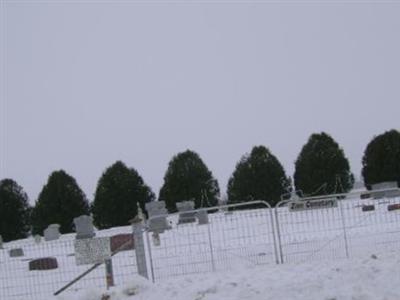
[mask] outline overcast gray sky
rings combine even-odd
[[[103,170],[118,159],[137,169],[157,195],[169,161],[173,155],[188,148],[198,152],[218,180],[223,192],[238,159],[255,145],[265,144],[279,159],[291,177],[295,159],[311,133],[325,131],[332,135],[343,148],[355,174],[359,176],[364,148],[373,136],[392,128],[400,128],[400,1],[307,1],[263,2],[197,1],[189,3],[184,1],[163,2],[159,1],[15,1],[3,0],[1,8],[1,58],[1,163],[0,178],[11,177],[24,187],[33,204],[51,172],[62,168],[74,177],[91,200],[98,180]]]

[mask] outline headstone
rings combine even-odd
[[[111,247],[111,251],[114,253],[116,251],[123,251],[130,250],[134,249],[134,243],[133,234],[119,234],[112,236],[110,240]]]
[[[398,190],[398,185],[396,181],[391,181],[393,182],[385,182],[374,184],[371,185],[372,190],[372,194],[375,200],[376,199],[388,198],[399,197],[400,195],[400,190]],[[393,190],[384,191],[386,189],[391,189]],[[373,192],[377,190],[383,190],[381,191],[375,192]]]
[[[400,204],[392,204],[387,206],[388,211],[399,210],[400,208]]]
[[[58,240],[61,234],[60,235],[59,229],[60,225],[58,224],[50,224],[44,231],[44,237],[45,241],[47,241]]]
[[[200,225],[204,225],[209,223],[208,214],[206,210],[201,210],[197,212],[198,224]]]
[[[76,239],[80,239],[93,238],[95,235],[93,224],[93,220],[91,216],[83,215],[73,219],[75,225],[76,235]]]
[[[58,267],[58,263],[56,258],[52,257],[47,257],[45,258],[41,258],[33,260],[29,262],[29,269],[30,271],[37,270],[46,270],[57,269]]]
[[[177,208],[179,212],[179,217],[178,224],[180,224],[191,223],[196,222],[196,212],[191,211],[194,210],[194,202],[192,201],[182,201],[184,202],[180,202],[176,203]]]
[[[3,240],[1,234],[0,237],[0,249],[3,249]]]
[[[42,239],[43,238],[39,235],[34,235],[34,240],[36,244],[40,244]]]
[[[362,207],[362,211],[364,212],[373,211],[375,210],[375,206],[373,205],[363,205]]]
[[[24,256],[24,252],[22,248],[13,248],[15,249],[10,249],[9,252],[9,256],[12,257],[20,257]]]
[[[152,202],[146,203],[146,209],[148,213],[149,217],[148,224],[149,231],[153,232],[162,233],[166,230],[172,229],[169,225],[167,220],[167,216],[168,212],[165,206],[165,202],[163,201],[154,201]]]

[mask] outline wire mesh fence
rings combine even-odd
[[[210,214],[208,223],[201,225],[196,222],[179,224],[179,214],[168,215],[168,219],[171,229],[164,232],[154,239],[154,233],[147,232],[148,245],[152,270],[152,276],[154,281],[164,278],[187,274],[208,272],[230,268],[235,262],[256,265],[276,262],[276,253],[271,208],[266,202],[256,201],[252,203],[232,205],[220,207],[218,211]],[[215,207],[204,210],[213,211]]]
[[[320,259],[328,260],[367,255],[388,251],[398,251],[400,244],[400,197],[373,197],[357,194],[342,194],[322,197],[304,198],[298,201],[283,201],[272,209],[266,202],[258,201],[190,211],[184,213],[197,217],[183,223],[180,213],[161,216],[166,219],[166,229],[159,232],[151,229],[151,217],[144,229],[134,231],[134,245],[131,226],[111,229],[97,232],[97,237],[109,238],[116,254],[112,258],[114,283],[118,285],[131,281],[134,274],[139,273],[155,281],[182,275],[227,270],[238,264],[249,266],[264,264],[303,262]],[[106,288],[106,269],[103,263],[96,265],[91,264],[77,265],[75,234],[63,235],[57,240],[37,243],[33,238],[6,243],[0,253],[0,299],[44,299],[68,284],[75,283],[65,289],[65,293],[91,287]],[[72,281],[90,268],[94,268],[77,281]],[[142,247],[139,253],[138,237],[142,239]],[[126,238],[132,238],[132,243],[126,243]]]
[[[0,251],[0,299],[43,299],[53,295],[53,293],[90,268],[94,264],[89,264],[77,265],[75,254],[75,234],[69,234],[67,235],[62,235],[59,240],[35,242],[34,238],[7,243],[4,245],[4,249]],[[133,250],[128,251],[123,251],[114,256],[112,260],[114,273],[114,281],[118,284],[126,282],[132,274],[136,274],[136,261]],[[74,292],[81,289],[93,287],[106,288],[106,273],[104,264],[101,264],[91,272],[65,291],[65,293]],[[111,231],[100,233],[100,236],[111,240],[113,236],[119,236],[124,232],[132,234],[131,227],[120,228],[115,232]]]

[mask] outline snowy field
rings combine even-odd
[[[136,293],[133,299],[259,299],[400,299],[400,266],[399,262],[400,246],[400,210],[388,211],[388,205],[400,203],[400,198],[373,200],[356,198],[340,201],[338,207],[291,212],[286,206],[276,209],[254,209],[217,212],[209,215],[209,225],[185,224],[177,225],[177,215],[168,217],[173,229],[161,233],[158,242],[152,238],[152,233],[144,233],[150,281],[146,281],[137,276],[135,250],[121,252],[113,257],[114,276],[117,287],[111,299],[125,299],[127,293]],[[91,265],[77,266],[74,255],[74,234],[62,235],[60,240],[36,244],[32,238],[5,244],[5,250],[0,250],[0,299],[46,299],[64,285],[89,268]],[[77,299],[76,291],[86,290],[79,299],[100,299],[99,294],[105,286],[105,268],[101,266],[67,290],[59,299]],[[44,271],[28,271],[28,261],[41,257],[57,257],[59,269]],[[110,236],[121,233],[131,233],[132,229],[128,226],[96,232],[98,236]],[[10,259],[7,250],[17,247],[23,248],[25,256]],[[362,211],[364,205],[374,205],[374,211]],[[120,288],[128,283],[128,290]]]
[[[237,266],[231,271],[211,273],[178,277],[153,284],[137,276],[131,278],[131,283],[122,288],[121,287],[108,291],[97,289],[91,289],[79,292],[76,296],[64,296],[56,299],[61,300],[100,300],[105,295],[110,296],[109,300],[245,300],[344,300],[400,300],[400,256],[396,253],[377,254],[371,256],[322,262],[318,261],[303,263],[278,265],[256,266],[251,268]]]

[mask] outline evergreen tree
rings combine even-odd
[[[73,219],[81,215],[89,215],[89,208],[88,201],[83,191],[82,191],[73,177],[69,175],[63,170],[55,171],[50,175],[46,184],[40,193],[37,201],[32,213],[33,234],[42,234],[49,224],[60,224],[60,233],[70,233],[74,231]]]
[[[272,206],[280,201],[280,196],[285,193],[290,189],[290,179],[286,177],[285,171],[277,158],[264,146],[254,146],[249,156],[248,154],[243,156],[237,164],[236,168],[228,182],[228,187],[227,191],[229,204],[245,202],[256,200],[262,200],[267,201]]]
[[[13,179],[4,179],[0,181],[0,234],[5,242],[26,237],[29,231],[29,217],[30,207],[29,207],[27,194],[23,190]]]
[[[137,215],[138,211],[138,203],[145,213],[145,203],[149,202],[154,200],[155,196],[151,190],[144,182],[142,178],[134,168],[128,168],[122,161],[118,161],[106,169],[99,180],[95,194],[95,198],[92,206],[92,210],[94,221],[97,227],[102,229],[117,226],[129,225],[129,221]]]
[[[362,174],[364,178],[365,185],[369,188],[371,184],[388,181],[396,181],[400,187],[400,132],[393,129],[373,138],[366,148],[364,154],[362,161],[363,168],[362,169]]]
[[[295,163],[294,182],[297,190],[301,190],[306,195],[319,195],[343,192],[348,192],[352,187],[354,183],[354,177],[350,170],[349,162],[345,156],[343,151],[330,135],[323,132],[319,134],[312,134],[307,142],[303,147]]]
[[[174,212],[177,210],[176,206],[176,202],[191,200],[195,201],[195,208],[208,207],[216,206],[218,204],[219,190],[219,186],[217,181],[197,153],[188,150],[174,156],[170,162],[164,178],[164,183],[159,194],[159,200],[164,201],[169,212]]]

